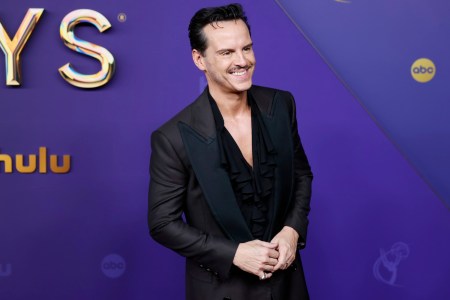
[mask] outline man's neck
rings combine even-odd
[[[219,93],[209,90],[211,95],[216,102],[219,109],[221,113],[224,118],[234,118],[246,113],[249,111],[248,103],[247,98],[247,90],[239,93],[229,93],[225,94],[223,93]]]

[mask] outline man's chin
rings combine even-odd
[[[250,80],[245,82],[239,83],[234,85],[235,90],[239,92],[243,92],[248,90],[250,89],[252,85],[252,81]]]

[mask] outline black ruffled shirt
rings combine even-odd
[[[215,122],[221,160],[221,165],[228,173],[238,205],[247,224],[254,238],[262,240],[268,240],[268,218],[272,215],[273,203],[274,170],[276,166],[275,157],[276,153],[266,128],[262,119],[261,113],[250,93],[248,93],[248,103],[251,109],[252,143],[253,167],[248,164],[234,139],[225,127],[223,118],[215,101],[209,93],[208,94]]]

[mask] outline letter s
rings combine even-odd
[[[59,69],[60,74],[68,83],[81,88],[96,88],[104,85],[110,81],[114,73],[115,67],[115,61],[113,55],[106,49],[102,47],[75,37],[74,32],[75,26],[80,23],[89,23],[95,25],[100,32],[102,32],[110,28],[111,24],[103,15],[96,11],[87,9],[79,9],[71,12],[64,17],[61,23],[60,30],[60,35],[66,46],[75,51],[92,57],[100,61],[101,65],[101,70],[94,74],[82,74],[77,72],[69,62]]]

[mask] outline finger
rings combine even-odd
[[[261,271],[272,272],[274,271],[274,267],[275,267],[277,263],[272,262],[270,263],[266,263],[261,265],[260,268]]]
[[[278,262],[274,269],[277,270],[279,269],[288,262],[291,255],[290,254],[287,247],[283,246],[284,247],[279,247],[279,253]]]
[[[265,265],[262,267],[262,271],[266,273],[270,273],[273,272],[273,266]]]
[[[281,266],[280,269],[286,269],[290,266],[291,266],[294,261],[295,261],[296,253],[295,251],[294,253],[290,254],[286,260],[286,263]]]
[[[280,255],[278,259],[278,263],[275,265],[274,270],[275,271],[279,269],[286,263],[286,258],[285,253],[280,253]]]
[[[274,265],[275,267],[278,262],[278,260],[273,258],[269,258],[266,262],[266,265],[272,266],[273,267]]]
[[[269,257],[272,258],[278,259],[280,255],[279,251],[274,250],[270,250],[272,251],[269,251]]]
[[[279,263],[278,264],[274,266],[273,271],[274,272],[280,269],[282,265]]]
[[[260,280],[265,280],[267,277],[267,273],[263,271],[264,272],[259,273],[258,277],[259,277]]]
[[[273,274],[269,272],[261,272],[258,276],[260,280],[266,280],[272,277]]]
[[[296,255],[297,254],[295,250],[294,252],[291,253],[288,259],[286,259],[286,263],[288,264],[287,268],[288,267],[295,261]]]
[[[259,245],[272,249],[274,249],[278,247],[278,244],[276,243],[271,243],[258,240],[255,240],[255,242]]]

